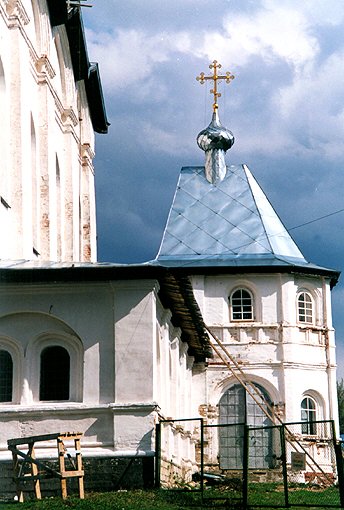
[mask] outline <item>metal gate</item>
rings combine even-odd
[[[156,473],[156,486],[175,488],[187,487],[188,490],[198,491],[203,504],[209,504],[211,500],[226,500],[227,505],[249,508],[260,507],[283,508],[297,506],[327,508],[344,508],[344,484],[343,461],[341,446],[336,442],[333,421],[324,421],[312,422],[312,427],[316,426],[316,434],[305,435],[305,422],[290,423],[278,425],[252,426],[242,423],[222,423],[215,425],[206,425],[201,418],[192,420],[173,420],[165,421],[157,426]],[[196,452],[189,464],[189,470],[178,469],[179,476],[169,477],[167,485],[161,476],[161,467],[163,463],[178,466],[178,456],[176,451],[166,451],[166,446],[172,443],[165,440],[171,434],[188,435]],[[188,474],[184,481],[179,477],[183,472]],[[174,444],[178,446],[181,454],[180,443],[177,438]],[[180,459],[185,463],[185,457]]]

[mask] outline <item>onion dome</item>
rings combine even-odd
[[[208,127],[203,130],[198,134],[197,139],[197,144],[202,150],[207,151],[214,149],[220,149],[226,151],[230,149],[234,143],[234,137],[233,133],[222,125],[219,119],[217,109],[213,114],[212,120]]]
[[[219,119],[217,108],[213,113],[212,120],[208,127],[200,132],[197,137],[197,144],[205,153],[205,176],[209,182],[214,183],[224,178],[226,174],[226,168],[225,157],[226,151],[230,149],[234,143],[234,137],[233,133],[222,125]]]

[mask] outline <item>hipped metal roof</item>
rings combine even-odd
[[[339,272],[312,264],[307,261],[286,229],[261,188],[246,165],[232,165],[227,167],[225,179],[211,184],[205,177],[204,167],[186,167],[182,169],[157,258],[153,263],[166,267],[198,268],[200,270],[226,268],[232,272],[241,268],[245,270],[292,271],[329,275],[334,285],[338,278]]]

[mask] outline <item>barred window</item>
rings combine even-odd
[[[301,417],[302,425],[301,429],[303,434],[310,435],[316,435],[316,403],[311,397],[307,396],[301,401]]]
[[[245,289],[238,289],[232,293],[230,300],[231,308],[231,318],[233,321],[240,320],[254,320],[253,307],[253,301],[251,293]]]
[[[70,392],[70,356],[68,352],[64,347],[58,346],[49,346],[44,349],[41,354],[40,379],[40,401],[65,400],[69,400]]]
[[[11,356],[9,352],[5,350],[0,350],[0,402],[12,402],[13,380],[13,361]]]
[[[298,296],[298,321],[304,323],[308,324],[312,324],[313,322],[313,301],[311,295],[307,292],[301,292]]]
[[[267,406],[271,406],[271,400],[265,389],[258,385],[254,384],[256,392],[260,396],[259,405],[247,392],[242,385],[236,384],[228,389],[222,396],[219,402],[219,447],[220,469],[243,469],[244,454],[242,440],[244,433],[244,424],[249,425],[257,430],[251,434],[254,441],[250,440],[249,460],[250,468],[261,469],[267,469],[273,467],[273,431],[271,427],[272,423],[265,413]]]

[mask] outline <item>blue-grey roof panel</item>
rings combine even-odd
[[[272,267],[285,268],[291,270],[296,269],[317,274],[317,272],[321,273],[335,273],[339,275],[338,271],[313,264],[308,262],[304,259],[290,257],[286,258],[269,254],[241,254],[240,256],[236,255],[211,256],[207,255],[197,257],[190,255],[171,257],[166,257],[162,256],[146,263],[146,265],[153,266],[158,266],[168,268],[188,268],[192,271],[194,269],[207,268],[211,267],[226,270],[226,268],[248,268],[260,270]]]
[[[303,263],[306,261],[246,165],[233,165],[227,167],[227,173],[222,181],[211,183],[206,179],[203,167],[188,167],[182,169],[157,260],[192,255],[202,258],[202,265],[208,259],[211,265],[216,257],[230,257],[234,255],[239,263],[241,255],[270,255],[296,259]]]

